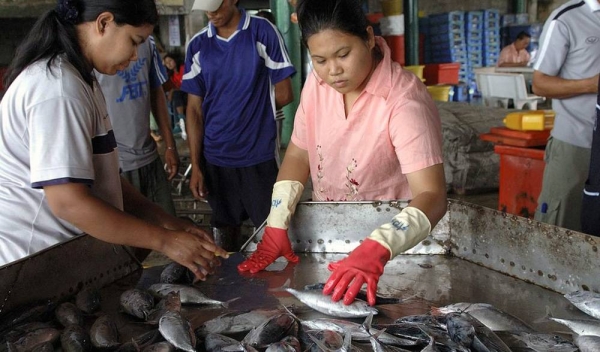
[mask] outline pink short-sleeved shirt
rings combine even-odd
[[[425,86],[414,74],[403,70],[398,63],[391,61],[389,48],[382,38],[376,37],[377,43],[385,56],[373,73],[365,89],[360,95],[346,118],[342,95],[317,77],[315,73],[311,73],[304,86],[291,140],[297,146],[308,151],[313,188],[313,199],[323,201],[344,201],[410,199],[412,195],[405,175],[443,162],[440,119],[434,103]]]

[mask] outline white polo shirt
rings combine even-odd
[[[600,5],[597,0],[571,0],[554,11],[545,24],[540,40],[541,45],[537,55],[534,59],[534,69],[547,75],[560,77],[566,79],[583,79],[592,77],[600,72]],[[552,106],[556,113],[555,123],[552,132],[552,136],[560,140],[580,147],[591,148],[592,135],[595,119],[596,94],[585,94],[563,99],[552,99]]]
[[[95,82],[93,90],[66,59],[59,56],[52,65],[52,74],[47,67],[47,59],[31,65],[19,75],[6,92],[0,104],[0,225],[0,265],[22,258],[82,233],[79,229],[55,216],[51,211],[43,190],[44,186],[69,183],[82,183],[88,185],[94,195],[119,209],[123,210],[123,203],[116,143],[101,90]]]

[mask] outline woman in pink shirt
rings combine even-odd
[[[523,67],[528,65],[530,59],[530,55],[526,48],[530,45],[531,36],[527,33],[521,30],[517,36],[516,40],[511,44],[503,48],[500,54],[497,65],[499,67]]]
[[[377,283],[387,261],[423,240],[446,212],[447,204],[441,145],[441,125],[437,110],[426,88],[415,75],[404,70],[390,58],[390,50],[383,39],[375,36],[365,17],[360,0],[299,0],[297,11],[303,40],[310,52],[314,70],[305,83],[295,121],[294,131],[273,191],[272,206],[263,238],[256,251],[237,268],[241,271],[259,272],[281,255],[293,263],[299,260],[293,252],[287,234],[288,224],[310,173],[312,179],[314,200],[343,201],[413,199],[402,212],[375,230],[346,258],[328,266],[332,273],[324,288],[324,294],[333,294],[332,299],[336,301],[344,297],[344,303],[351,304],[363,284],[367,283],[368,303],[374,305]]]

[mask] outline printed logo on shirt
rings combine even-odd
[[[121,95],[115,102],[120,103],[126,100],[135,100],[143,97],[148,94],[146,87],[148,86],[147,81],[138,81],[138,74],[147,63],[148,59],[146,58],[140,58],[134,65],[127,69],[123,71],[118,71],[117,74],[120,77],[125,81],[125,85],[123,87]]]
[[[588,37],[586,40],[586,44],[594,44],[598,43],[599,40],[600,42],[600,38],[599,38],[595,36],[591,36],[593,37]]]

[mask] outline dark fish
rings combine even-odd
[[[28,305],[14,310],[4,315],[0,327],[0,338],[8,331],[13,330],[15,326],[21,325],[34,322],[45,322],[51,320],[54,316],[54,311],[56,304],[52,302],[44,302],[44,303],[33,305]]]
[[[52,342],[47,342],[36,346],[37,347],[33,348],[32,352],[54,352],[54,347]]]
[[[54,328],[40,328],[27,333],[12,344],[9,350],[13,350],[19,352],[30,351],[42,344],[47,343],[53,343],[60,338],[60,331]]]
[[[282,311],[277,309],[275,310],[256,310],[240,314],[236,313],[227,313],[205,322],[195,330],[196,335],[200,337],[209,334],[207,333],[228,334],[247,332],[267,321],[271,317],[282,313]]]
[[[96,311],[100,308],[101,300],[100,292],[94,288],[89,287],[80,291],[76,296],[75,303],[77,307],[83,312],[87,314],[90,314]]]
[[[225,302],[209,298],[197,288],[193,286],[170,284],[153,284],[148,289],[152,294],[158,297],[163,298],[172,292],[179,293],[181,304],[207,304],[220,305],[227,308],[230,301]]]
[[[84,328],[78,325],[71,325],[66,328],[63,331],[60,338],[62,349],[65,352],[83,352],[92,350],[91,338],[87,332]]]
[[[307,337],[311,340],[307,342],[305,338],[302,338],[306,345],[310,345],[309,352],[318,352],[322,351],[329,352],[349,352],[353,350],[351,342],[352,338],[350,331],[346,331],[344,337],[336,331],[330,330],[321,330],[319,331],[306,331],[301,334],[308,336]]]
[[[219,334],[209,333],[206,337],[204,341],[204,345],[207,352],[253,352],[257,351],[256,349],[232,338]]]
[[[417,324],[411,323],[396,323],[392,324],[373,324],[372,327],[377,330],[385,331],[385,332],[404,339],[411,340],[415,341],[415,345],[427,345],[431,339],[429,335],[422,330]]]
[[[295,318],[295,317],[287,313],[283,313],[272,317],[267,321],[253,329],[246,335],[242,341],[243,344],[251,346],[255,348],[266,348],[269,344],[280,341],[280,340],[289,335],[296,336],[298,332],[298,323]]]
[[[575,339],[575,343],[579,348],[581,352],[595,352],[600,351],[600,337],[596,336],[576,336]]]
[[[538,352],[573,352],[578,351],[578,347],[572,343],[559,336],[551,334],[523,332],[518,332],[513,334],[513,336],[527,345],[528,348]]]
[[[119,335],[117,327],[113,320],[107,315],[102,315],[94,322],[90,330],[90,335],[91,341],[93,346],[97,348],[115,348],[120,345],[119,340]]]
[[[165,297],[160,300],[153,310],[151,310],[146,320],[147,324],[158,325],[161,317],[167,312],[181,312],[181,304],[180,297],[178,292],[171,292]]]
[[[447,321],[447,330],[453,340],[476,352],[511,352],[510,348],[496,335],[490,329],[467,313],[450,313],[446,315]]]
[[[83,326],[84,322],[83,312],[74,304],[69,302],[62,303],[56,308],[55,313],[56,318],[61,325],[65,327],[72,325],[78,325]]]
[[[173,262],[165,266],[160,276],[160,283],[191,285],[195,278],[194,274],[190,270],[183,266],[178,263]]]
[[[150,312],[154,307],[154,298],[150,293],[134,288],[135,289],[130,289],[123,292],[120,297],[120,306],[123,310],[125,312],[137,318],[146,320]]]
[[[176,349],[173,345],[166,341],[162,341],[164,342],[159,342],[148,346],[141,350],[143,352],[174,352]]]
[[[431,309],[433,315],[447,314],[453,312],[463,312],[468,313],[473,317],[485,325],[493,331],[513,331],[534,332],[535,330],[529,325],[518,318],[502,311],[489,304],[483,303],[458,303],[436,308]]]
[[[179,349],[190,352],[195,352],[196,338],[189,321],[182,316],[179,312],[167,312],[159,319],[159,331],[165,339]]]
[[[19,339],[27,334],[36,330],[48,328],[52,328],[56,327],[53,324],[45,322],[29,322],[31,323],[26,323],[13,328],[13,329],[2,336],[1,337],[3,341],[11,342],[15,342]]]

